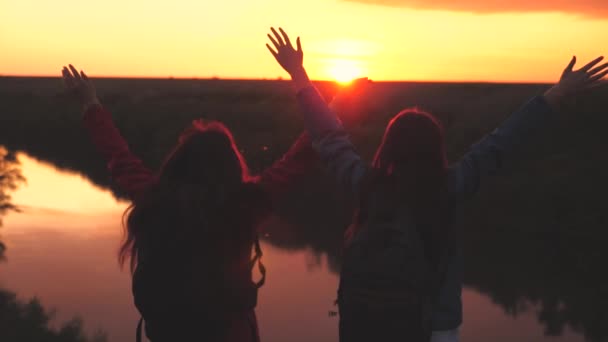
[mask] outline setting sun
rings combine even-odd
[[[67,63],[79,64],[93,76],[182,78],[273,79],[287,76],[271,57],[264,45],[269,25],[282,25],[290,35],[302,37],[307,71],[312,79],[346,82],[354,77],[369,77],[376,80],[531,82],[553,82],[573,54],[583,61],[605,53],[605,45],[599,44],[608,31],[608,2],[604,0],[554,1],[506,1],[334,0],[312,0],[304,2],[290,2],[275,0],[250,1],[246,0],[215,1],[181,0],[170,1],[150,0],[104,0],[91,7],[89,2],[78,0],[32,0],[0,1],[0,75],[23,75],[58,76],[57,68]]]
[[[351,82],[353,79],[364,76],[363,71],[361,67],[356,61],[340,59],[332,61],[329,66],[327,71],[331,78],[332,78],[338,82],[343,84]]]

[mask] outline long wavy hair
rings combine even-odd
[[[347,235],[348,240],[368,218],[370,194],[374,191],[382,191],[383,204],[394,209],[404,205],[410,210],[424,244],[426,257],[436,269],[440,269],[446,252],[453,242],[454,234],[449,223],[449,204],[447,174],[447,160],[445,149],[443,125],[432,115],[417,109],[406,109],[398,114],[389,122],[382,140],[373,160],[372,167],[363,184],[359,205],[353,223]]]
[[[177,144],[166,158],[159,172],[157,182],[147,190],[144,195],[130,206],[124,214],[125,237],[119,252],[119,261],[122,266],[129,260],[132,273],[141,258],[148,254],[161,255],[172,246],[171,252],[198,249],[230,254],[239,243],[246,244],[251,242],[251,217],[243,212],[250,207],[243,199],[244,189],[256,189],[248,170],[247,164],[236,146],[233,136],[225,126],[218,122],[204,122],[198,119],[182,133]],[[204,248],[195,246],[204,242]]]

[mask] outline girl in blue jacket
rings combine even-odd
[[[348,231],[338,295],[340,311],[340,341],[458,341],[458,328],[462,321],[461,291],[462,287],[462,258],[456,245],[452,225],[454,209],[477,192],[482,178],[500,169],[505,155],[510,154],[538,129],[552,120],[564,99],[596,85],[607,73],[608,63],[598,65],[604,57],[599,57],[578,70],[572,70],[577,60],[574,56],[564,71],[559,82],[544,93],[531,99],[482,140],[472,146],[462,159],[453,165],[448,165],[445,151],[443,128],[438,120],[429,113],[406,109],[395,116],[388,125],[370,168],[362,162],[341,123],[311,83],[303,66],[303,53],[299,37],[294,48],[287,34],[281,28],[279,33],[274,28],[268,36],[274,46],[266,45],[280,65],[289,73],[295,85],[307,129],[310,133],[313,145],[328,170],[360,205]]]

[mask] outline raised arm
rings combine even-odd
[[[270,167],[264,170],[257,180],[270,196],[271,200],[274,202],[278,201],[292,186],[300,180],[316,166],[318,159],[316,152],[312,148],[311,142],[308,132],[303,132],[286,153]]]
[[[316,152],[313,148],[309,133],[306,132],[301,134],[284,156],[263,172],[259,178],[260,183],[270,195],[273,201],[278,201],[295,184],[302,179],[318,165],[319,158]],[[333,111],[339,113],[348,112],[351,107],[353,93],[354,94],[362,93],[369,82],[368,78],[362,78],[354,81],[350,86],[341,88],[333,98],[329,106]]]
[[[114,124],[110,113],[102,107],[97,97],[95,89],[91,82],[83,71],[78,72],[71,64],[69,69],[64,67],[62,71],[63,77],[66,87],[74,96],[80,100],[83,106],[84,113],[83,122],[93,143],[106,161],[113,180],[127,193],[131,200],[137,200],[148,187],[155,182],[155,177],[149,169],[144,166],[143,162],[130,151],[128,145]]]
[[[607,74],[608,63],[595,67],[604,57],[600,57],[589,63],[579,70],[572,71],[577,59],[574,57],[564,71],[559,82],[542,95],[533,98],[509,117],[496,129],[477,143],[473,145],[461,160],[450,168],[450,182],[453,194],[460,200],[470,198],[478,191],[481,179],[486,176],[496,173],[502,166],[502,162],[506,154],[512,153],[519,147],[525,144],[526,140],[547,123],[551,121],[560,107],[563,100],[568,97],[592,87]]]
[[[275,49],[267,44],[268,48],[278,62],[290,75],[296,88],[298,101],[304,116],[305,126],[311,137],[313,145],[321,160],[342,186],[348,191],[357,195],[359,190],[359,184],[366,170],[365,166],[350,140],[340,121],[327,104],[323,98],[312,84],[303,66],[303,53],[299,36],[297,40],[297,50],[294,49],[288,36],[283,30],[279,28],[280,34],[272,27],[272,34],[267,34]]]

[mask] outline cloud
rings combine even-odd
[[[377,5],[426,10],[444,10],[470,12],[483,14],[511,12],[560,12],[576,14],[595,17],[608,17],[608,0],[344,0],[346,1]]]

